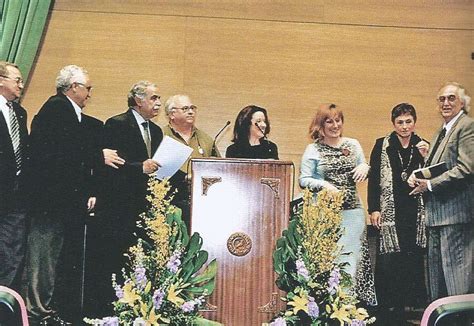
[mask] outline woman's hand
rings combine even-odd
[[[423,140],[422,140],[415,145],[423,158],[425,158],[428,154],[430,145],[429,144],[429,143]]]
[[[330,192],[338,192],[339,190],[339,189],[330,183],[329,182],[323,187]]]
[[[370,218],[371,225],[377,228],[378,229],[380,229],[381,225],[381,215],[380,211],[375,211],[371,213]]]
[[[352,170],[351,173],[353,173],[353,178],[355,182],[360,182],[364,181],[367,177],[370,167],[367,163],[361,163]]]

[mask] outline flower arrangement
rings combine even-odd
[[[375,319],[369,317],[365,309],[356,307],[358,302],[351,290],[352,283],[350,275],[344,271],[345,263],[338,263],[337,258],[341,253],[341,249],[338,243],[343,231],[341,227],[341,209],[343,201],[343,192],[334,193],[325,190],[319,191],[315,202],[312,193],[306,188],[303,196],[303,203],[302,207],[290,222],[288,229],[283,232],[282,236],[277,242],[273,257],[275,271],[278,275],[277,286],[288,294],[282,300],[286,302],[286,310],[279,313],[271,322],[270,326],[297,325],[364,325],[372,323]]]
[[[144,230],[147,236],[147,240],[139,238],[136,245],[130,247],[127,254],[129,258],[127,269],[122,268],[123,283],[118,282],[116,274],[112,275],[112,282],[117,298],[113,303],[116,316],[93,320],[85,319],[86,323],[98,325],[120,325],[221,325],[205,319],[199,315],[198,310],[203,304],[205,300],[214,290],[217,267],[216,260],[211,261],[207,266],[203,267],[208,259],[208,253],[201,249],[203,241],[199,234],[195,232],[190,238],[187,232],[186,226],[181,218],[181,211],[169,203],[172,198],[166,197],[171,187],[167,181],[161,181],[151,178],[149,184],[150,195],[146,197],[151,205],[150,209],[141,215],[141,221],[137,223],[140,228]]]

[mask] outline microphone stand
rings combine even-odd
[[[219,135],[229,126],[231,122],[228,120],[226,123],[216,135],[214,138],[211,152],[211,156],[217,156],[216,146],[216,142]]]

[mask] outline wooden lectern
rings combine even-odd
[[[191,231],[200,233],[204,242],[203,248],[209,252],[209,259],[217,258],[218,266],[215,289],[206,306],[201,312],[206,318],[231,326],[256,325],[269,321],[282,307],[280,298],[283,294],[275,285],[276,275],[273,271],[272,254],[277,240],[288,225],[294,163],[272,160],[228,159],[192,159],[192,163]]]

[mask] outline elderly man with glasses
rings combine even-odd
[[[30,141],[30,160],[32,169],[31,184],[31,195],[28,199],[31,205],[31,221],[28,242],[27,266],[28,272],[28,290],[27,305],[32,325],[56,325],[79,324],[81,319],[82,274],[84,227],[88,213],[94,209],[96,203],[97,183],[95,176],[96,171],[104,162],[101,142],[103,123],[99,120],[84,113],[84,109],[91,96],[92,86],[88,73],[84,68],[73,65],[68,65],[61,69],[56,79],[57,93],[46,101],[32,121]]]
[[[438,109],[444,121],[442,128],[438,130],[433,139],[432,146],[428,154],[425,166],[431,166],[444,162],[446,167],[445,172],[425,179],[419,178],[412,174],[407,182],[414,188],[411,194],[424,193],[426,202],[426,222],[428,229],[428,279],[431,300],[450,295],[458,295],[474,292],[473,258],[474,246],[474,222],[473,217],[474,207],[473,203],[474,193],[474,120],[467,115],[470,108],[470,97],[463,86],[454,82],[448,82],[439,90],[437,99]]]
[[[23,269],[26,237],[26,200],[25,187],[27,183],[25,176],[25,169],[28,133],[26,124],[27,118],[27,112],[18,102],[23,89],[23,80],[18,65],[0,60],[0,183],[0,284],[20,291],[21,277]]]
[[[220,157],[220,153],[215,146],[213,139],[203,131],[195,127],[196,117],[198,110],[187,95],[173,95],[165,102],[165,111],[168,117],[169,123],[164,129],[164,134],[194,149],[190,157],[170,179],[171,186],[177,190],[172,203],[181,209],[183,219],[189,230],[190,224],[189,190],[188,163],[191,158],[198,158],[214,156]]]

